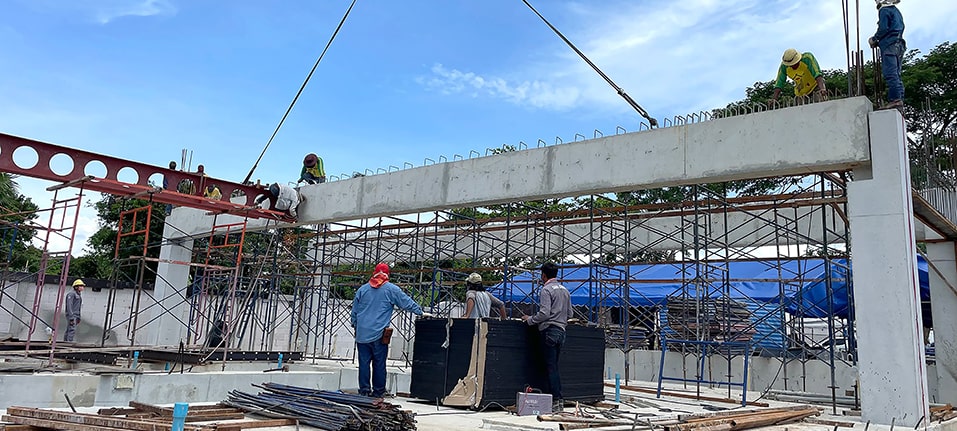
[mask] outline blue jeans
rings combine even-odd
[[[358,369],[359,391],[360,395],[370,396],[379,398],[385,394],[386,374],[386,362],[388,350],[388,345],[382,344],[379,339],[369,343],[357,343],[357,350],[359,361]],[[372,366],[371,373],[372,384],[370,388],[370,362]]]
[[[561,385],[559,369],[559,360],[561,348],[565,341],[565,331],[557,326],[549,326],[541,332],[543,344],[544,355],[549,386],[549,392],[552,396],[554,401],[562,399]]]
[[[905,45],[903,41],[899,41],[892,44],[881,50],[882,74],[887,86],[887,97],[890,102],[904,99],[904,90],[901,78],[902,59],[904,55]]]

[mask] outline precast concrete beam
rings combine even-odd
[[[432,165],[369,176],[302,187],[301,192],[306,199],[299,209],[301,223],[309,224],[519,201],[656,188],[668,186],[804,174],[832,170],[847,170],[869,161],[867,114],[873,106],[864,96],[678,126],[611,136],[571,143]]]

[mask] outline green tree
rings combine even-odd
[[[37,212],[38,208],[31,199],[21,194],[15,176],[7,173],[0,173],[0,248],[0,259],[9,265],[8,269],[31,272],[38,270],[41,251],[30,243],[36,234],[36,230],[31,226],[38,217]]]

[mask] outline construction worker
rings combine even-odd
[[[304,157],[300,178],[296,183],[306,182],[309,184],[324,183],[326,180],[326,175],[325,173],[322,159],[312,152]]]
[[[273,183],[266,189],[264,194],[255,200],[257,205],[270,198],[275,198],[275,202],[274,209],[282,211],[287,211],[290,216],[297,218],[298,216],[297,209],[302,199],[298,191],[290,186]]]
[[[903,38],[904,24],[902,16],[896,5],[900,0],[875,0],[879,17],[877,32],[868,41],[872,48],[880,47],[882,74],[887,85],[887,96],[888,102],[882,107],[887,108],[903,108],[904,89],[901,78],[901,72],[903,57],[906,50],[906,43]]]
[[[489,318],[493,305],[499,314],[500,319],[506,319],[507,313],[503,301],[497,298],[486,290],[483,284],[481,275],[477,273],[471,273],[466,280],[467,289],[466,298],[466,309],[463,317],[470,318]]]
[[[542,346],[545,365],[549,386],[548,393],[552,394],[554,403],[553,410],[561,411],[564,406],[559,368],[560,353],[565,340],[565,332],[568,321],[573,315],[569,291],[558,280],[558,266],[551,262],[545,262],[540,268],[543,285],[540,291],[539,298],[540,304],[538,312],[533,316],[523,315],[521,319],[531,326],[537,326],[542,338]]]
[[[776,102],[789,77],[794,83],[794,93],[796,98],[809,95],[816,91],[817,98],[822,101],[827,99],[825,82],[818,63],[812,53],[806,52],[802,54],[791,47],[784,52],[777,76],[773,98]]]
[[[397,307],[420,316],[425,315],[420,306],[397,286],[389,281],[390,267],[385,263],[378,263],[371,278],[355,292],[352,310],[350,315],[351,325],[355,330],[355,338],[359,364],[358,371],[359,394],[379,398],[384,396],[386,381],[386,362],[392,329],[388,327],[392,319],[393,309]]]
[[[73,290],[67,294],[65,302],[65,313],[68,325],[64,337],[64,341],[70,342],[74,341],[76,329],[81,319],[82,298],[81,294],[85,287],[83,280],[77,279],[72,283]]]
[[[207,186],[204,192],[204,197],[214,200],[219,200],[222,198],[222,194],[220,190],[217,185],[212,184]]]

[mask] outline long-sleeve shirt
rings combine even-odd
[[[322,159],[321,157],[317,157],[317,163],[312,167],[307,167],[304,165],[301,170],[300,179],[304,180],[308,179],[307,173],[316,178],[322,177],[326,176]]]
[[[899,41],[903,38],[904,24],[902,16],[899,10],[896,6],[885,6],[880,9],[878,14],[879,18],[877,31],[872,38],[877,41],[880,48],[883,52],[891,45]]]
[[[541,331],[545,330],[548,326],[556,326],[564,330],[566,328],[567,322],[572,316],[573,310],[571,306],[570,295],[569,291],[554,278],[546,281],[540,292],[540,304],[539,311],[534,315],[527,319],[528,325],[538,325],[538,329]]]
[[[80,293],[74,290],[67,294],[65,302],[65,315],[68,320],[75,320],[80,319],[81,308],[82,304],[82,298]]]
[[[387,281],[378,288],[374,288],[368,283],[361,286],[355,295],[351,315],[351,324],[356,330],[356,343],[369,343],[380,339],[384,330],[390,323],[394,307],[419,315],[423,313],[419,305],[394,284]]]

